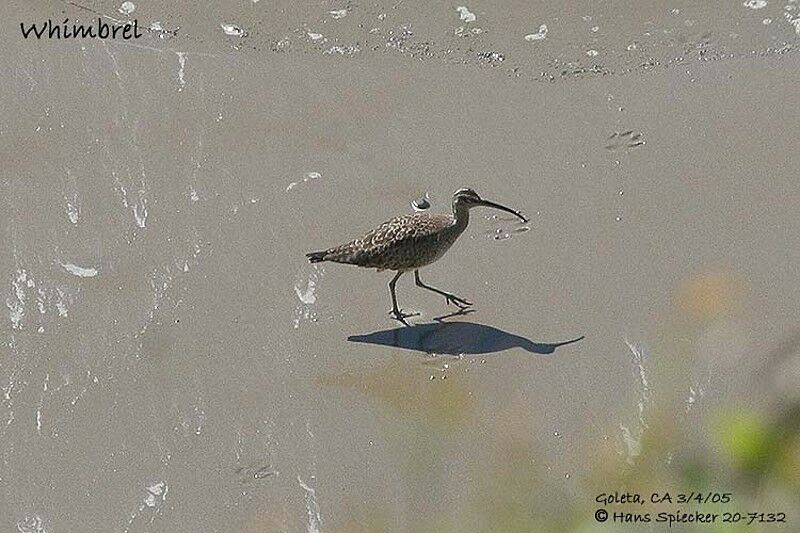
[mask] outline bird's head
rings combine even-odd
[[[455,212],[462,208],[469,209],[473,207],[482,206],[498,209],[513,214],[519,218],[524,222],[528,221],[521,213],[510,208],[494,202],[483,199],[472,189],[468,188],[461,188],[454,193],[453,200],[453,207]]]

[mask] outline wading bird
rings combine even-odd
[[[470,208],[481,206],[489,207],[512,213],[524,222],[528,221],[521,213],[505,206],[483,199],[473,189],[463,188],[454,192],[452,204],[453,215],[445,214],[416,213],[398,216],[384,223],[357,239],[325,250],[306,254],[310,263],[329,261],[397,272],[388,285],[392,300],[391,314],[400,322],[412,315],[403,313],[398,307],[395,289],[396,283],[402,274],[414,270],[416,286],[443,295],[447,302],[464,309],[473,304],[455,295],[425,284],[420,280],[419,269],[436,261],[443,256],[468,226]]]

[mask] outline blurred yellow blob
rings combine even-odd
[[[791,485],[796,489],[800,489],[800,432],[795,428],[793,434],[789,437],[789,441],[786,445],[778,464],[779,474],[787,484]]]
[[[681,309],[693,318],[700,319],[710,319],[730,310],[738,303],[745,288],[745,283],[730,274],[724,273],[711,273],[702,275],[691,280],[680,289],[678,299]]]
[[[724,413],[718,420],[716,428],[717,436],[722,448],[730,462],[736,468],[763,472],[774,460],[777,452],[775,431],[770,426],[763,414],[753,411],[743,409],[741,410]]]

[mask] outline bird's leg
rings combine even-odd
[[[415,269],[415,281],[417,286],[439,294],[445,297],[448,304],[453,303],[459,308],[463,309],[472,305],[472,303],[455,295],[430,286],[423,283],[420,278],[419,271]]]
[[[398,272],[389,282],[388,284],[390,291],[392,302],[392,312],[395,316],[399,318],[400,312],[397,302],[396,295],[396,284],[398,280],[401,276],[403,272]]]
[[[392,279],[388,284],[392,300],[392,309],[390,313],[396,319],[405,324],[405,318],[415,316],[419,313],[405,314],[399,308],[397,303],[396,292],[396,283],[403,273],[402,271],[399,271]]]

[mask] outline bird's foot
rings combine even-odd
[[[476,312],[475,309],[470,308],[466,308],[460,307],[457,311],[433,318],[434,321],[442,323],[446,321],[447,319],[464,315],[470,314]]]
[[[392,309],[388,313],[392,318],[401,322],[404,324],[408,325],[405,319],[410,317],[419,316],[419,313],[405,313],[400,309]]]
[[[472,303],[464,299],[459,297],[452,294],[445,295],[446,301],[448,305],[452,303],[453,304],[461,309],[465,309],[472,306]]]

